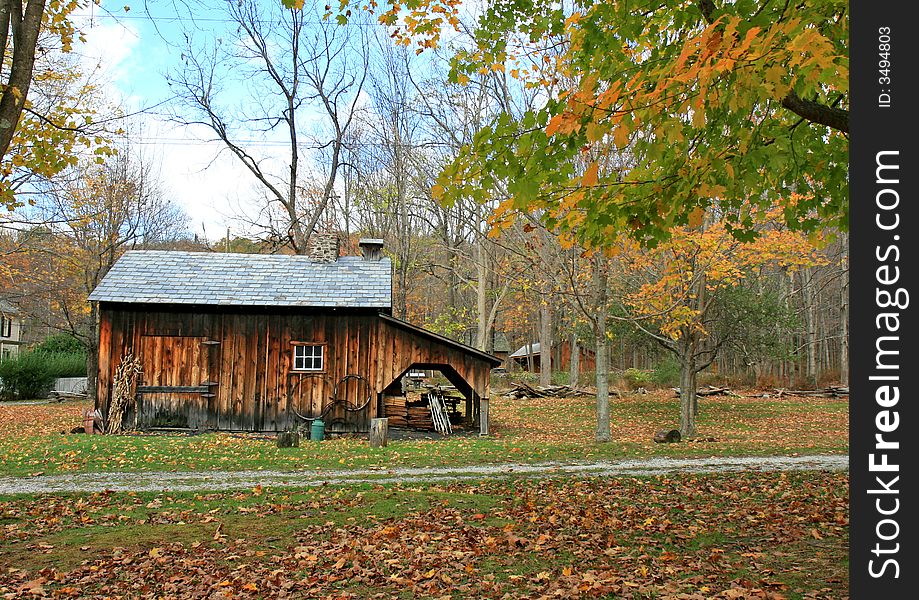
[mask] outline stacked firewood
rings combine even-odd
[[[409,428],[423,430],[434,430],[434,425],[429,405],[426,399],[417,401],[411,401],[407,403],[407,423]]]
[[[393,427],[408,427],[408,419],[406,403],[406,398],[403,396],[384,396],[383,402],[384,414],[388,421],[388,426]]]
[[[513,388],[503,395],[515,398],[540,398],[555,397],[562,398],[594,395],[589,391],[576,388],[566,385],[532,386],[525,383],[517,383]]]
[[[429,404],[426,394],[421,394],[414,392],[409,392],[404,396],[384,396],[383,405],[384,413],[388,420],[388,427],[404,427],[430,431],[435,429]]]

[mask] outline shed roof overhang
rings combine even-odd
[[[472,357],[488,363],[494,367],[500,366],[503,362],[500,358],[461,343],[441,335],[411,324],[402,320],[380,312],[379,317],[384,321],[411,333],[419,335],[444,344],[452,348],[462,352]]]

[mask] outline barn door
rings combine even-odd
[[[210,381],[207,338],[186,336],[141,336],[140,358],[143,370],[138,388],[138,425],[142,427],[157,427],[202,429],[213,427],[213,411],[208,409],[213,397],[212,389],[206,384]]]

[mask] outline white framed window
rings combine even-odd
[[[297,371],[324,371],[324,345],[294,344],[293,369]]]

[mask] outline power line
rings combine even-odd
[[[146,136],[130,137],[132,143],[143,145],[200,145],[223,144],[222,140],[216,139],[207,140],[172,137]],[[416,144],[392,144],[380,142],[350,142],[343,144],[346,148],[358,147],[389,148],[397,147],[404,149],[439,147],[453,147],[450,143],[445,142],[429,141]],[[290,141],[274,140],[253,140],[232,140],[234,144],[258,147],[289,147]]]
[[[86,16],[91,20],[98,19],[145,21],[156,23],[181,23],[185,24],[210,23],[229,23],[238,24],[238,20],[229,18],[203,17],[165,16],[154,16],[148,13],[143,15],[118,14],[108,11],[104,14],[90,15],[79,15]],[[302,24],[315,25],[331,25],[338,26],[336,22],[324,20],[302,20]],[[381,24],[349,21],[346,26],[371,27],[386,27]],[[249,19],[250,22],[262,25],[277,25],[277,20]]]

